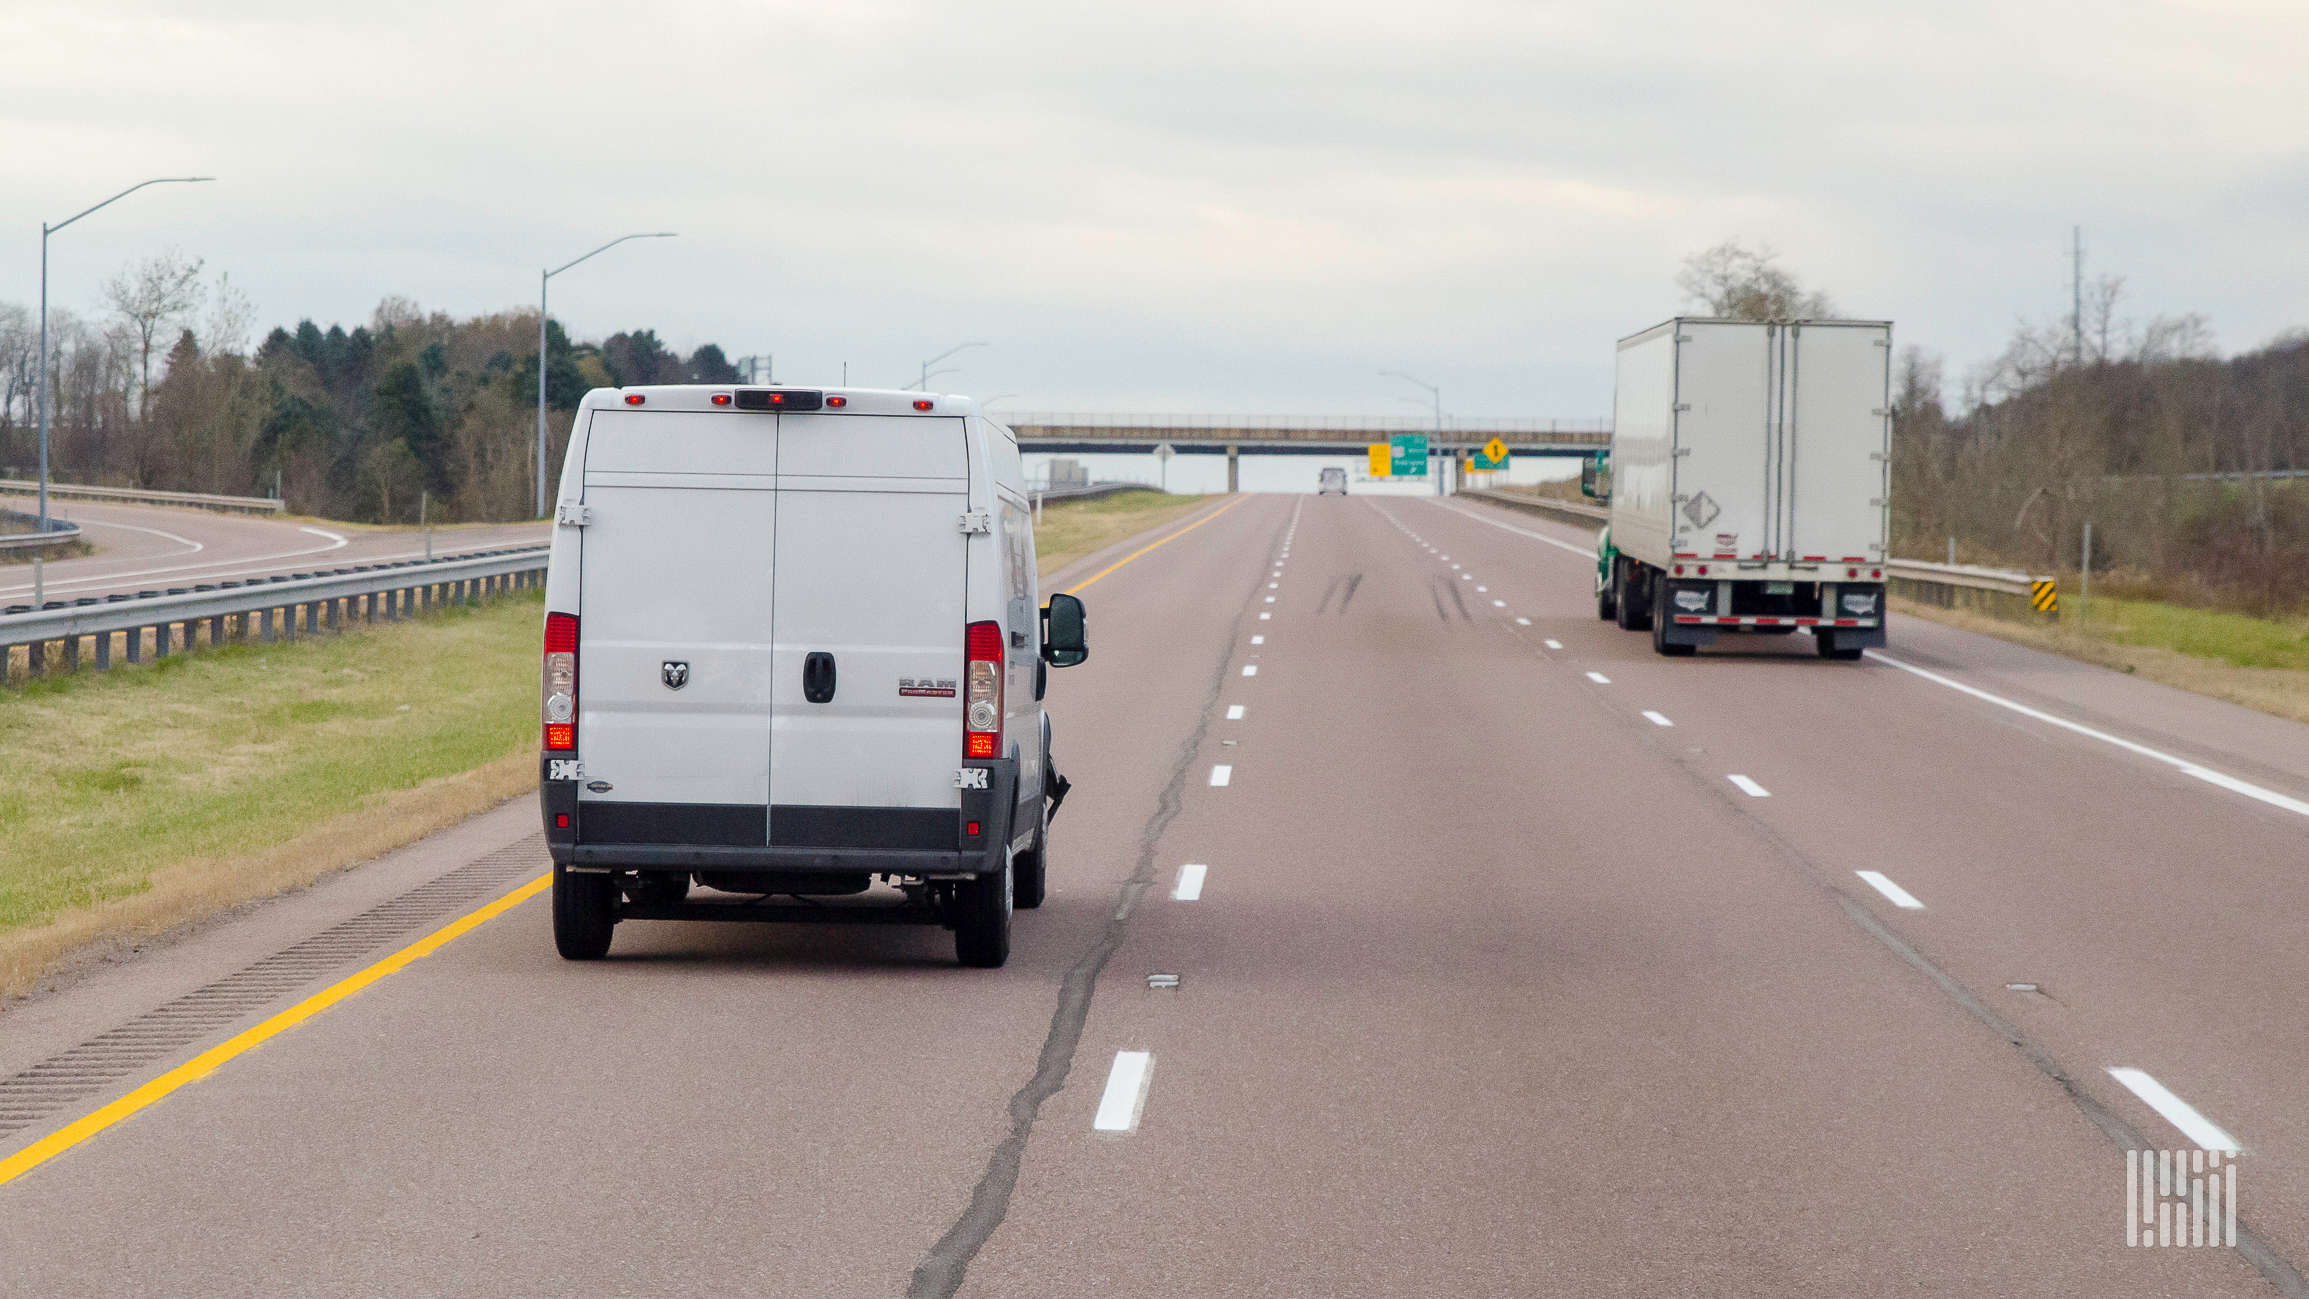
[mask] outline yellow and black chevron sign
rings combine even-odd
[[[2031,606],[2038,612],[2058,613],[2058,600],[2055,580],[2049,578],[2032,581]]]

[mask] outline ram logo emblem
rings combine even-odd
[[[689,663],[682,661],[664,661],[661,665],[661,679],[668,689],[679,690],[685,686],[689,678]]]

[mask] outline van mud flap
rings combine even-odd
[[[1061,774],[1051,771],[1051,779],[1048,784],[1048,794],[1049,804],[1045,819],[1054,820],[1071,788],[1071,781]]]

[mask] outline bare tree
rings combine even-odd
[[[232,284],[229,273],[221,273],[216,281],[206,326],[207,352],[219,355],[244,355],[248,337],[255,320],[255,310],[248,297]]]
[[[139,406],[150,389],[150,364],[155,343],[169,326],[180,323],[197,309],[205,293],[199,279],[204,263],[200,258],[186,259],[180,250],[171,248],[128,267],[107,282],[104,290],[108,304],[136,333],[139,349]]]
[[[1782,320],[1833,317],[1835,308],[1821,291],[1805,291],[1791,273],[1774,264],[1777,256],[1768,246],[1746,247],[1737,237],[1686,258],[1675,282],[1688,299],[1702,304],[1715,317],[1744,320]]]

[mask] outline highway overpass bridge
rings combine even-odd
[[[1517,418],[1448,420],[1439,432],[1435,420],[1412,417],[1238,415],[1097,414],[1055,412],[993,413],[1016,433],[1022,448],[1051,453],[1149,452],[1166,443],[1178,454],[1360,454],[1370,445],[1403,433],[1427,433],[1431,452],[1455,454],[1476,449],[1497,436],[1515,456],[1584,456],[1609,445],[1611,422],[1608,418],[1566,419]]]

